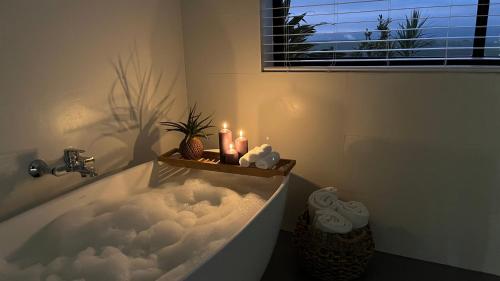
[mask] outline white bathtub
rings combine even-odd
[[[288,177],[261,178],[204,171],[174,168],[154,161],[146,163],[102,179],[21,214],[6,221],[0,223],[0,258],[5,258],[25,243],[39,230],[58,217],[74,208],[86,205],[101,198],[112,196],[117,197],[124,197],[133,192],[140,192],[165,182],[182,182],[188,178],[197,177],[219,186],[226,186],[241,194],[251,191],[259,195],[267,200],[263,207],[236,233],[228,241],[223,247],[193,268],[184,276],[182,280],[250,280],[255,281],[260,280],[272,253],[279,231],[284,208],[287,189]],[[224,183],[238,181],[238,186],[232,186]]]

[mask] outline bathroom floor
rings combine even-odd
[[[500,277],[491,275],[423,261],[377,252],[369,266],[364,276],[356,281],[418,281],[427,280],[432,281],[436,280],[443,281],[500,281]],[[313,280],[300,270],[296,260],[292,246],[291,232],[281,231],[273,255],[261,281],[304,281]]]

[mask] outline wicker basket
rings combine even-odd
[[[293,235],[293,241],[296,248],[303,267],[311,276],[320,280],[328,280],[343,281],[352,280],[361,276],[365,270],[368,263],[374,252],[374,244],[371,231],[368,225],[360,229],[354,230],[346,234],[334,234],[324,232],[313,227],[310,222],[309,214],[306,210],[303,215],[300,216]]]

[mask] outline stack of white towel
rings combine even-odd
[[[239,161],[240,166],[245,167],[249,167],[253,163],[255,163],[256,167],[262,169],[270,169],[279,162],[280,156],[278,152],[272,150],[271,145],[267,144],[263,144],[263,145],[255,147],[247,153],[240,158]]]
[[[353,201],[345,202],[338,199],[337,193],[337,189],[333,187],[327,187],[314,192],[309,196],[308,203],[308,210],[314,226],[323,231],[331,233],[347,233],[354,229],[362,228],[368,224],[369,217],[369,213],[366,207],[360,202]]]

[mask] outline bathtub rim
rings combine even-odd
[[[99,175],[95,177],[88,178],[82,182],[79,182],[71,185],[65,190],[61,192],[40,200],[35,200],[31,203],[21,207],[12,211],[7,212],[0,216],[0,224],[5,223],[11,220],[25,215],[29,213],[33,210],[41,207],[61,198],[63,198],[67,196],[73,192],[76,192],[83,189],[87,186],[102,180],[108,179],[123,172],[145,165],[155,160],[145,162],[141,163],[134,166],[130,166],[120,167],[104,173]]]
[[[105,173],[93,178],[90,178],[84,182],[78,183],[72,186],[67,190],[59,194],[53,196],[46,200],[41,200],[12,213],[7,216],[0,217],[0,224],[7,224],[11,221],[15,219],[20,218],[27,216],[31,213],[40,208],[43,208],[55,203],[56,201],[63,200],[71,195],[75,192],[79,192],[85,190],[85,188],[91,185],[101,181],[107,181],[118,175],[123,172],[129,171],[140,168],[146,165],[152,165],[156,160],[149,160],[151,161],[144,162],[134,166],[118,168],[118,169]]]
[[[245,231],[250,224],[265,210],[269,207],[276,197],[286,188],[290,178],[290,174],[284,176],[279,176],[271,177],[270,179],[282,178],[282,179],[278,186],[271,196],[267,199],[265,203],[243,226],[228,239],[223,244],[218,250],[212,253],[205,258],[202,262],[198,264],[194,267],[184,276],[178,281],[183,281],[187,279],[195,272],[201,268],[216,255],[229,244],[239,235],[244,231]],[[161,280],[164,275],[169,274],[166,272],[155,281]]]

